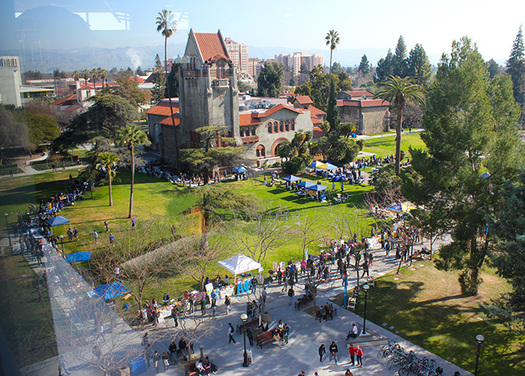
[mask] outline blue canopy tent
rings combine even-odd
[[[326,165],[326,169],[329,170],[333,170],[338,168],[339,167],[332,164],[329,162],[327,162]]]
[[[73,263],[80,262],[89,261],[92,255],[93,254],[89,251],[85,252],[81,252],[73,253],[67,255],[65,261],[68,263]]]
[[[328,187],[325,186],[320,184],[316,184],[308,188],[307,189],[307,190],[316,192],[315,193],[316,199],[318,200],[321,198],[321,200],[325,201],[326,200],[326,196],[323,194],[324,198],[320,196],[320,192],[321,192],[327,189]]]
[[[65,224],[70,222],[68,219],[62,216],[57,216],[46,220],[46,221],[49,226],[53,227]]]
[[[247,169],[245,167],[241,166],[233,168],[232,167],[232,171],[234,171],[236,173],[242,173],[247,171]]]
[[[397,213],[402,213],[410,211],[411,210],[416,208],[412,206],[407,204],[396,204],[392,206],[391,206],[386,209],[387,210]]]
[[[296,177],[298,176],[289,175],[291,176],[285,176],[283,179],[285,182],[292,183],[296,181],[302,180],[301,179],[301,178]]]
[[[105,284],[95,288],[92,292],[102,297],[106,300],[110,300],[116,297],[129,293],[131,291],[126,287],[125,287],[122,282],[116,281],[109,284]]]
[[[316,169],[322,169],[326,170],[326,164],[320,161],[314,161],[308,166],[311,167],[312,167]]]
[[[316,185],[316,184],[309,181],[305,181],[307,180],[303,181],[297,184],[296,186],[301,188],[305,188],[307,189],[312,186]]]

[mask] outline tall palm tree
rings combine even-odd
[[[93,80],[93,86],[95,94],[96,94],[96,81],[98,77],[100,68],[93,68],[90,73]]]
[[[416,84],[413,82],[411,77],[402,78],[398,76],[388,76],[386,81],[381,85],[376,94],[375,98],[383,99],[383,101],[389,101],[396,110],[397,121],[396,124],[396,152],[395,171],[398,176],[400,171],[401,149],[401,134],[403,119],[403,112],[407,102],[412,101],[422,104],[424,103],[424,90],[421,85]]]
[[[91,74],[89,70],[87,69],[85,69],[81,71],[80,74],[81,77],[85,79],[84,84],[87,85],[87,80],[90,78]]]
[[[108,176],[109,192],[109,206],[113,206],[112,189],[112,180],[116,173],[114,169],[115,165],[119,161],[119,157],[117,154],[110,152],[103,152],[98,154],[97,161],[97,166],[96,164],[97,169],[102,169],[106,171]]]
[[[99,70],[99,74],[102,80],[102,88],[104,88],[106,83],[106,78],[108,77],[109,73],[106,69],[102,68],[98,68]]]
[[[136,145],[149,145],[150,142],[145,132],[141,128],[139,124],[135,123],[131,123],[125,127],[120,130],[117,138],[117,142],[122,145],[126,146],[130,152],[131,158],[131,180],[130,197],[129,214],[128,218],[131,218],[133,214],[133,198],[134,186],[135,164],[134,154]]]
[[[340,43],[340,40],[338,32],[334,30],[330,30],[326,35],[325,37],[326,45],[329,46],[330,50],[330,64],[329,69],[330,85],[330,89],[331,91],[332,81],[332,75],[331,77],[332,69],[332,56],[333,50],[335,50],[337,45]]]
[[[176,26],[176,22],[173,18],[173,12],[164,9],[159,12],[155,22],[157,26],[156,30],[161,33],[165,40],[164,46],[165,54],[165,80],[167,87],[169,104],[172,122],[174,116],[169,82],[168,81],[167,58],[167,44],[168,38],[172,36],[174,32],[177,32]],[[179,163],[180,159],[178,139],[178,132],[176,129],[174,133],[175,147],[177,163]]]

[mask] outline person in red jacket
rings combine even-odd
[[[357,350],[351,343],[349,347],[349,352],[351,361],[351,365],[354,366],[355,364],[355,357]]]
[[[362,363],[363,351],[360,347],[361,346],[357,346],[356,354],[357,360],[357,364],[361,367],[362,367]]]

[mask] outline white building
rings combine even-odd
[[[10,104],[15,106],[19,108],[22,104],[20,92],[20,87],[22,83],[20,69],[19,58],[14,56],[0,56],[0,104]]]

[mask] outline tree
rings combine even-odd
[[[337,92],[345,91],[349,91],[352,90],[352,82],[348,74],[348,73],[343,70],[342,70],[337,74],[336,79],[337,77],[336,81],[335,79]]]
[[[226,166],[230,166],[239,161],[243,152],[243,147],[237,147],[235,139],[227,136],[227,127],[213,126],[204,126],[194,130],[199,134],[201,143],[200,148],[192,149],[183,149],[181,161],[189,166],[192,172],[203,175],[204,183],[207,186],[212,171],[215,167],[221,165]],[[214,147],[217,143],[226,145],[224,147]]]
[[[122,75],[116,79],[118,86],[111,90],[112,93],[121,97],[125,99],[131,103],[135,108],[142,104],[148,104],[149,98],[147,94],[139,88],[139,81],[133,80],[129,77]]]
[[[116,174],[115,169],[116,164],[119,160],[119,156],[117,154],[109,152],[103,152],[98,154],[98,158],[97,169],[101,169],[106,171],[108,179],[109,193],[109,206],[113,206],[112,187],[112,180]]]
[[[389,76],[393,75],[395,61],[393,60],[395,59],[390,49],[389,49],[386,57],[379,60],[377,65],[376,74],[377,78],[376,79],[377,82],[381,82],[385,81]]]
[[[167,44],[168,38],[172,36],[174,32],[177,32],[176,26],[176,22],[174,21],[172,12],[165,9],[158,13],[156,20],[157,32],[161,32],[161,33],[165,40],[164,46],[165,58],[165,82],[168,82],[167,57]],[[174,134],[175,147],[177,163],[179,163],[180,159],[180,155],[178,137],[178,132],[176,130]],[[171,118],[173,121],[174,115],[172,103],[172,95],[170,91],[170,85],[167,85],[168,96]]]
[[[331,30],[326,34],[325,39],[326,45],[329,46],[330,52],[329,76],[331,77],[332,69],[332,55],[337,46],[340,42],[340,40],[338,32],[334,30]],[[331,81],[329,85],[332,85]]]
[[[329,92],[329,77],[324,71],[323,67],[319,65],[313,68],[309,75],[309,82],[299,86],[296,88],[295,93],[303,95],[308,95],[312,99],[314,106],[326,112],[327,107]]]
[[[342,72],[344,72],[344,70],[340,63],[336,62],[334,62],[332,66],[332,71],[331,73],[335,75],[339,75]]]
[[[401,135],[403,120],[403,111],[406,105],[407,101],[414,101],[422,104],[424,100],[424,92],[421,86],[413,83],[410,77],[402,78],[398,76],[390,76],[381,86],[375,96],[377,98],[383,99],[385,101],[389,101],[396,110],[396,162],[396,174],[399,176],[401,156]]]
[[[6,149],[15,147],[28,148],[30,147],[29,135],[27,124],[16,120],[15,119],[12,112],[8,111],[4,106],[0,106],[0,147],[1,153],[0,155],[2,164]]]
[[[297,173],[297,172],[311,163],[312,157],[309,148],[309,142],[312,138],[312,133],[309,131],[304,132],[300,130],[295,133],[295,134],[291,142],[285,141],[278,146],[278,155],[284,160],[283,167],[286,172],[292,174]]]
[[[499,274],[511,282],[513,289],[510,301],[514,308],[521,311],[525,311],[525,281],[522,275],[525,275],[525,217],[516,213],[525,213],[525,170],[521,169],[519,176],[519,181],[514,183],[510,181],[505,182],[501,193],[502,197],[502,205],[496,218],[491,222],[489,231],[494,231],[498,241],[492,251],[491,255]]]
[[[155,58],[154,79],[154,86],[152,90],[153,102],[156,103],[160,102],[161,99],[165,97],[165,93],[166,77],[163,73],[164,69],[161,62],[158,53]]]
[[[99,72],[98,72],[102,80],[102,86],[103,88],[108,85],[107,84],[106,80],[109,74],[109,73],[106,69],[102,68],[98,68],[99,70]]]
[[[416,219],[436,231],[449,230],[452,242],[441,247],[435,266],[446,270],[451,269],[462,270],[458,280],[465,295],[476,295],[480,282],[479,273],[493,240],[493,234],[486,232],[488,218],[496,216],[501,206],[500,188],[504,179],[515,179],[518,166],[523,163],[523,147],[517,135],[517,123],[520,112],[514,101],[510,79],[505,77],[488,78],[486,65],[476,47],[467,37],[453,43],[451,56],[443,56],[430,92],[423,121],[426,130],[421,136],[429,151],[411,149],[412,167],[401,175],[403,180],[402,189],[404,196],[421,207],[433,212],[431,218],[416,215]]]
[[[23,108],[15,110],[15,119],[21,122],[26,123],[29,131],[29,136],[31,143],[38,145],[44,142],[50,142],[59,136],[60,130],[56,119],[46,114],[34,113],[33,111],[26,108]],[[33,105],[29,107],[36,110],[37,107]]]
[[[427,55],[422,45],[416,44],[414,48],[410,51],[408,59],[408,75],[414,79],[414,82],[424,87],[428,87],[433,73],[432,67],[430,63]]]
[[[490,59],[492,60],[489,60],[487,69],[489,73],[491,79],[495,77],[495,76],[499,76],[503,74],[504,74],[504,70],[502,66],[497,63],[494,59]]]
[[[507,72],[510,76],[512,80],[513,86],[514,97],[517,103],[521,106],[522,110],[525,110],[525,49],[522,31],[522,27],[521,24],[513,44],[511,52],[506,64]],[[522,116],[522,123],[524,118]]]
[[[134,187],[135,165],[135,148],[139,145],[149,145],[150,142],[145,132],[141,128],[139,124],[135,123],[131,123],[125,127],[120,130],[117,139],[119,144],[125,145],[128,149],[131,155],[131,172],[130,195],[129,211],[128,218],[132,218],[133,214],[133,199]]]
[[[364,54],[361,59],[358,69],[358,73],[364,76],[368,75],[371,71],[371,65],[367,58],[366,54]]]
[[[101,68],[93,68],[90,72],[91,77],[93,85],[93,87],[96,93],[96,82],[99,75],[100,69]]]
[[[284,67],[276,62],[269,62],[265,61],[260,74],[258,77],[258,96],[265,97],[279,97],[282,91],[282,83],[284,72]]]
[[[138,114],[136,108],[123,98],[116,95],[105,93],[100,93],[93,97],[94,103],[89,109],[72,120],[69,128],[53,141],[52,147],[54,150],[61,149],[66,149],[89,142],[98,137],[102,137],[115,140],[118,132],[121,128],[125,127],[127,123],[136,119]]]
[[[137,75],[140,76],[144,76],[145,74],[145,73],[140,66],[138,66],[136,72]]]
[[[336,90],[331,80],[329,100],[328,103],[327,112],[327,116],[326,118],[330,125],[332,129],[334,129],[338,128],[340,122],[339,117],[339,111],[337,107],[337,97]]]
[[[178,97],[179,95],[179,72],[181,68],[182,64],[180,63],[176,63],[172,64],[171,69],[168,76],[167,77],[167,86],[165,92],[165,96],[170,96],[170,92],[172,97]]]
[[[406,77],[408,74],[407,50],[403,36],[401,35],[398,40],[395,50],[394,60],[393,73],[394,76],[398,76],[402,78]]]

